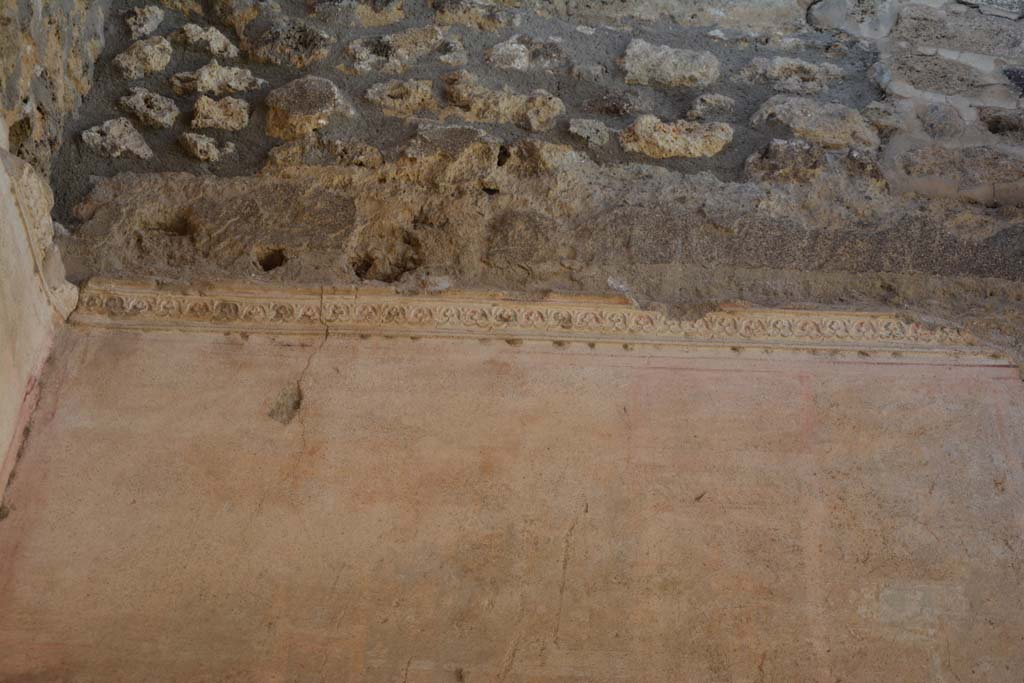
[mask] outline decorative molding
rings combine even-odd
[[[84,286],[72,322],[81,325],[127,328],[255,332],[273,334],[322,334],[325,329],[339,333],[396,336],[450,336],[670,345],[769,347],[872,350],[990,355],[971,335],[951,327],[930,327],[900,319],[890,314],[769,309],[720,310],[693,321],[671,319],[658,312],[640,310],[620,300],[595,297],[548,297],[538,301],[517,299],[505,295],[458,292],[423,295],[401,295],[383,289],[351,289],[275,288],[226,283],[202,289],[174,289],[148,283],[94,279]]]

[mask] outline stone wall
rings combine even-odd
[[[11,4],[25,26],[11,86],[57,104],[13,120],[12,145],[44,170],[64,112],[85,88],[88,58],[104,43],[94,89],[69,127],[55,163],[56,216],[71,232],[62,239],[76,282],[98,275],[173,279],[252,279],[272,282],[385,283],[408,289],[458,287],[625,293],[636,301],[689,315],[738,299],[759,304],[894,308],[920,320],[953,320],[1004,346],[1024,348],[1024,250],[1024,21],[1018,0],[638,0],[634,2],[443,0],[113,0],[102,36],[96,27],[102,3]],[[36,58],[64,51],[76,59]]]
[[[49,173],[53,157],[63,140],[66,121],[77,109],[92,83],[93,65],[103,46],[103,31],[110,0],[0,0],[0,139],[9,138],[4,147],[31,163],[42,172]]]
[[[1012,2],[800,1],[488,2],[484,0],[210,1],[116,2],[95,89],[62,150],[57,173],[58,216],[73,232],[64,241],[75,281],[98,275],[172,279],[252,279],[272,282],[385,283],[408,289],[458,287],[625,293],[638,302],[692,315],[735,299],[761,304],[895,308],[921,320],[950,319],[1005,346],[1020,345],[1024,295],[1024,144],[1021,101],[1024,29]]]

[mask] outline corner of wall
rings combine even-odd
[[[4,149],[0,149],[0,502],[16,460],[27,424],[35,405],[39,375],[51,349],[55,333],[77,304],[78,289],[65,280],[59,250],[53,239],[53,225],[50,215],[53,204],[53,197],[46,179],[30,165]]]

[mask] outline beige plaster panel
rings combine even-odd
[[[691,352],[570,343],[366,338],[155,332],[70,328],[48,368],[33,430],[8,495],[13,512],[0,526],[0,681],[748,681],[1019,681],[1024,667],[1024,507],[1022,459],[1024,392],[1015,368],[962,362],[723,349]],[[287,425],[267,416],[300,382],[302,405]]]
[[[35,398],[34,385],[48,353],[56,324],[75,306],[76,290],[64,280],[59,255],[53,242],[53,228],[49,216],[53,201],[47,182],[27,163],[0,148],[0,500],[15,458]]]

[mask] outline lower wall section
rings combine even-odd
[[[47,182],[28,164],[0,149],[0,500],[13,467],[36,397],[35,384],[48,353],[56,326],[74,307],[77,291],[64,280],[59,256],[53,244],[53,230],[49,214],[53,201]]]
[[[251,334],[155,333],[78,329],[63,338],[50,369],[25,455],[8,495],[13,511],[0,528],[0,680],[203,681],[1018,681],[1024,666],[1024,549],[1022,545],[1024,396],[1014,367],[848,357],[737,350],[686,352],[571,343],[323,337],[272,338]]]

